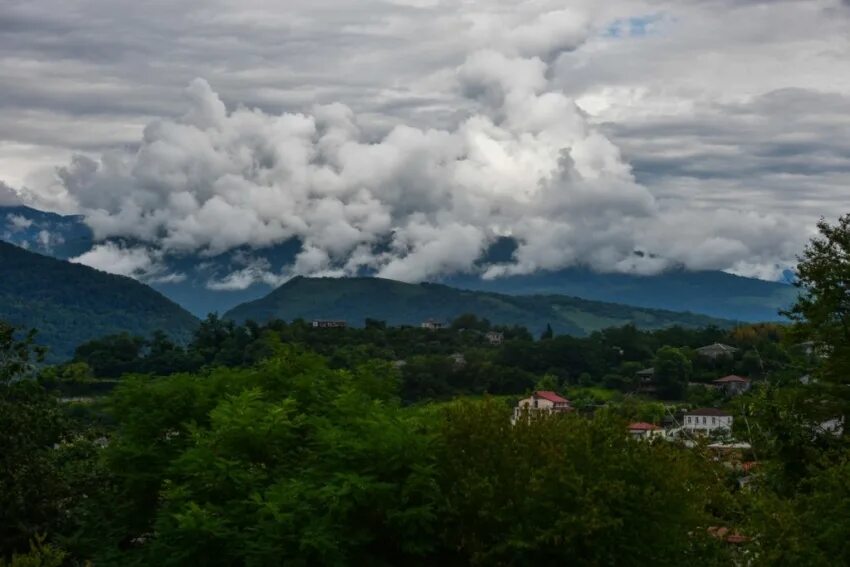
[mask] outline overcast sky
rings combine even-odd
[[[84,259],[101,268],[121,254],[155,264],[164,252],[214,254],[244,246],[261,247],[299,236],[305,247],[288,274],[346,274],[368,266],[384,276],[415,281],[469,268],[495,238],[511,234],[521,243],[512,262],[487,268],[487,277],[586,263],[599,269],[650,273],[675,263],[772,279],[793,261],[818,219],[850,211],[850,2],[839,0],[527,0],[246,0],[238,1],[0,0],[0,203],[20,200],[41,208],[85,213],[99,237],[131,236],[146,244],[127,250],[105,245]]]

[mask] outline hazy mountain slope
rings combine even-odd
[[[486,280],[473,276],[457,276],[445,279],[445,284],[460,288],[516,295],[543,294],[561,294],[595,300],[647,307],[706,314],[715,317],[748,321],[765,321],[783,319],[777,312],[793,304],[797,291],[792,285],[741,277],[718,271],[697,271],[674,270],[651,276],[642,276],[623,274],[600,274],[579,267],[564,270]]]
[[[392,325],[409,324],[417,325],[428,318],[446,322],[464,313],[474,313],[497,324],[522,325],[537,333],[550,324],[556,332],[583,335],[605,327],[634,323],[642,328],[658,328],[676,324],[687,326],[727,325],[731,322],[698,315],[640,308],[553,295],[513,296],[456,289],[436,284],[409,284],[377,278],[295,278],[261,299],[240,305],[227,313],[226,317],[240,322],[250,319],[260,322],[275,318],[290,320],[297,318],[312,319],[342,319],[355,326],[362,325],[366,317],[383,320]]]
[[[160,328],[178,339],[188,338],[197,322],[192,315],[154,290],[130,278],[111,275],[83,266],[33,253],[0,240],[0,318],[17,326],[39,329],[39,342],[51,348],[50,360],[58,360],[69,356],[77,345],[87,340],[107,334],[125,331],[136,334],[147,335]]]

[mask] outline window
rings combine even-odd
[[[692,419],[689,415],[687,418],[687,422],[688,424],[692,423]]]
[[[538,400],[536,399],[534,399],[533,403],[533,407],[536,408],[538,407]]]
[[[716,418],[714,417],[712,417],[712,425],[715,425],[716,423]]]
[[[702,423],[705,424],[707,423],[707,418],[705,417],[702,418]]]

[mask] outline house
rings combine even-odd
[[[740,394],[750,389],[750,383],[749,379],[735,375],[730,375],[713,381],[713,384],[720,389],[722,389],[727,396],[732,396]]]
[[[633,438],[642,439],[646,439],[654,437],[664,437],[664,430],[658,426],[645,422],[636,422],[630,424],[628,427],[628,432]]]
[[[727,357],[731,358],[738,349],[731,346],[719,343],[713,343],[715,344],[705,346],[695,349],[695,352],[701,356],[715,360],[719,358]]]
[[[432,330],[434,331],[443,329],[445,327],[444,324],[433,319],[429,319],[421,323],[420,327],[424,329]]]
[[[465,366],[467,362],[464,353],[453,353],[448,357],[452,360],[454,368],[461,368]]]
[[[700,408],[689,412],[684,415],[684,429],[694,433],[710,433],[723,430],[730,431],[732,427],[733,419],[732,415],[725,411],[715,408]]]
[[[520,400],[514,410],[512,422],[516,422],[519,417],[525,413],[529,415],[537,414],[542,412],[547,414],[572,412],[575,409],[570,406],[570,402],[553,391],[535,391],[527,398]]]
[[[501,345],[504,340],[504,334],[500,332],[489,331],[491,332],[486,333],[485,337],[488,342],[492,345]]]
[[[347,322],[343,320],[312,320],[312,328],[347,328]]]
[[[639,371],[635,373],[635,377],[637,385],[636,392],[641,393],[653,393],[657,390],[655,380],[655,369],[651,367]]]

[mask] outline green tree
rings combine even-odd
[[[32,346],[36,334],[30,333],[20,340],[14,328],[0,321],[0,557],[9,556],[14,552],[23,551],[37,535],[50,531],[61,520],[63,499],[68,496],[67,488],[55,463],[52,446],[62,440],[65,429],[64,416],[56,400],[33,379],[34,365],[40,354]]]
[[[801,293],[796,303],[787,314],[795,321],[792,336],[798,341],[810,341],[822,358],[816,372],[823,395],[820,402],[825,410],[835,415],[850,415],[850,291],[850,214],[841,217],[836,225],[831,225],[822,219],[818,224],[819,236],[812,239],[806,248],[797,267],[797,283]],[[844,427],[844,435],[850,435],[850,428]]]
[[[657,351],[653,364],[659,394],[663,397],[671,399],[681,399],[686,391],[688,381],[692,372],[691,361],[680,349],[668,346],[664,346]]]
[[[548,322],[546,328],[541,334],[540,339],[543,340],[550,340],[554,337],[554,333],[552,328],[550,324]]]

